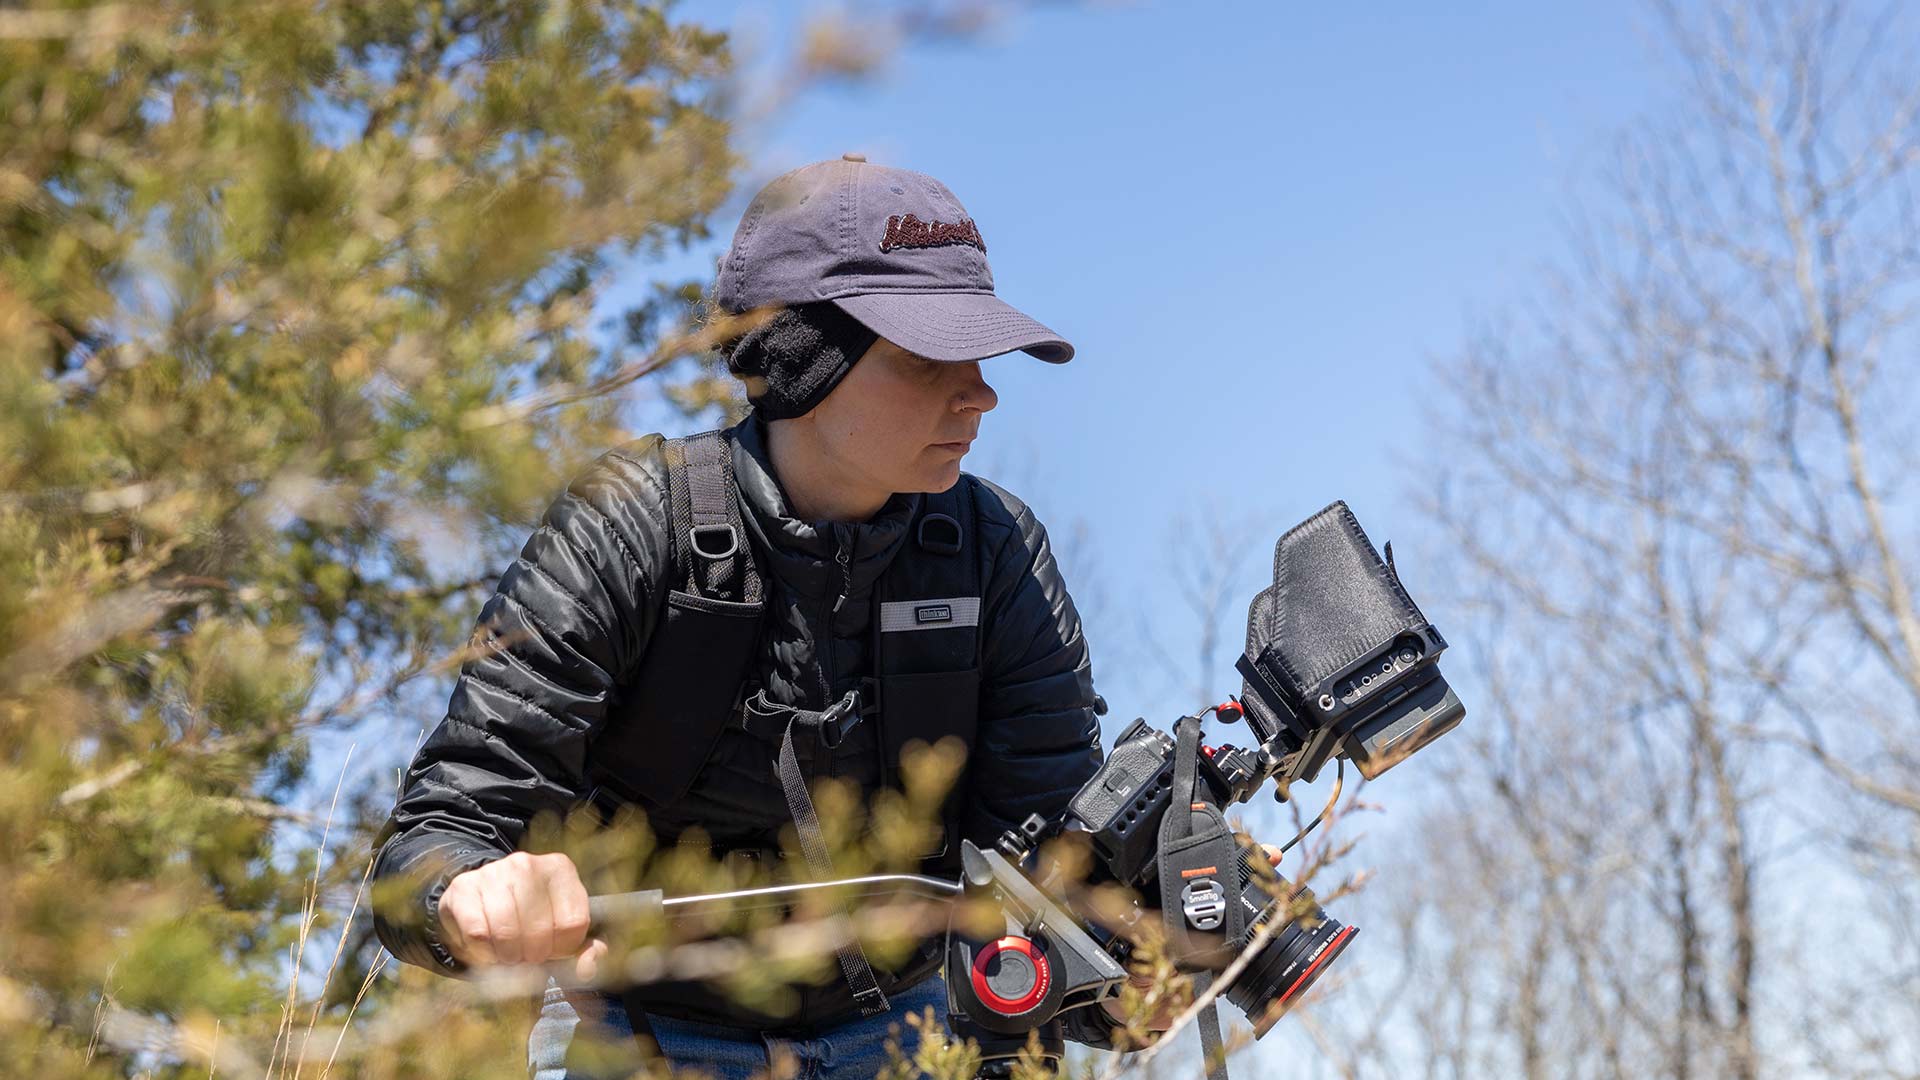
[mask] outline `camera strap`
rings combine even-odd
[[[1221,811],[1212,801],[1211,790],[1198,783],[1198,759],[1201,729],[1199,719],[1185,716],[1175,726],[1176,747],[1169,806],[1160,823],[1158,865],[1162,910],[1168,945],[1177,961],[1202,968],[1194,977],[1195,994],[1205,992],[1214,977],[1209,970],[1232,961],[1236,944],[1245,937],[1245,913],[1241,901],[1241,853]],[[1199,1013],[1198,1024],[1210,1080],[1226,1080],[1227,1075],[1217,1007],[1210,1003]]]
[[[1222,1033],[1216,1004],[1211,1002],[1198,1014],[1197,1025],[1203,1051],[1203,1058],[1209,1080],[1229,1080],[1226,1065]],[[1213,975],[1209,972],[1202,972],[1194,975],[1193,984],[1195,995],[1203,994],[1211,985]]]

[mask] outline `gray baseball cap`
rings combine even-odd
[[[926,174],[867,163],[862,155],[848,154],[841,159],[805,165],[770,182],[751,202],[718,269],[713,302],[724,311],[737,315],[756,308],[829,300],[876,333],[909,351],[938,361],[971,361],[1020,349],[1048,362],[1063,363],[1073,358],[1073,347],[1052,330],[996,297],[981,231],[947,187]]]

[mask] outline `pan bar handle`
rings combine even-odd
[[[732,905],[751,907],[783,906],[809,893],[827,889],[849,889],[855,899],[875,899],[895,894],[905,894],[948,902],[961,896],[962,888],[959,882],[913,874],[885,874],[830,881],[801,883],[669,898],[660,890],[647,890],[591,897],[589,903],[590,924],[597,930],[611,923],[690,916],[705,906]]]

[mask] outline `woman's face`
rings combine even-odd
[[[883,497],[896,493],[945,491],[958,481],[961,461],[978,433],[982,416],[997,405],[997,394],[982,378],[979,361],[947,362],[927,360],[880,337],[807,418],[815,427],[819,446],[832,460],[832,467],[853,489]]]

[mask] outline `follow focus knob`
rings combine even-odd
[[[1018,936],[1006,936],[984,945],[976,953],[971,970],[972,987],[979,1000],[992,1010],[1004,1016],[1017,1016],[1032,1010],[1046,998],[1052,982],[1051,968],[1045,956],[1030,939]]]

